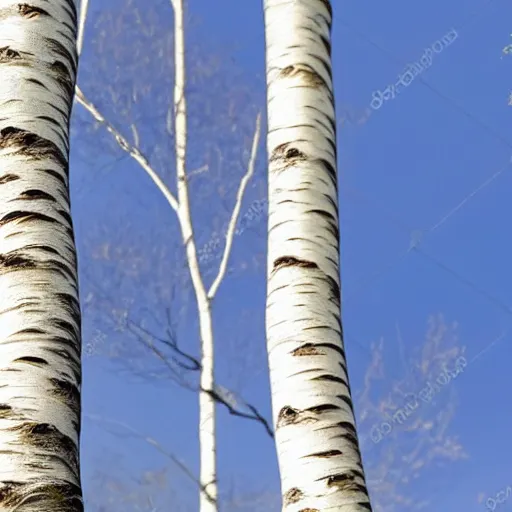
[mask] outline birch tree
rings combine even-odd
[[[0,0],[0,362],[0,511],[69,512],[83,510],[79,462],[81,360],[80,318],[75,247],[69,197],[69,122],[78,61],[76,49],[77,15],[73,0],[36,0],[29,4]]]
[[[267,145],[269,164],[268,277],[266,329],[273,411],[284,511],[322,511],[359,512],[371,510],[358,440],[344,348],[340,306],[339,227],[337,190],[335,113],[331,63],[331,33],[332,9],[330,0],[264,0],[265,16],[268,128]]]
[[[214,367],[212,303],[224,278],[233,241],[233,237],[245,190],[254,172],[256,156],[259,142],[260,120],[258,115],[251,147],[248,157],[247,170],[240,183],[229,225],[221,261],[214,279],[210,286],[206,285],[200,269],[191,215],[191,204],[189,194],[189,184],[191,173],[187,168],[188,122],[188,108],[185,94],[186,74],[185,61],[184,6],[182,0],[172,0],[174,14],[174,96],[167,120],[167,134],[174,139],[175,147],[176,193],[168,184],[166,175],[172,167],[167,164],[163,173],[158,173],[140,148],[137,130],[134,130],[134,142],[130,142],[85,95],[81,89],[77,88],[76,99],[96,121],[105,127],[121,148],[135,160],[150,178],[176,215],[181,233],[181,238],[196,300],[201,348],[200,364],[199,405],[200,414],[199,427],[200,459],[200,512],[216,512],[218,508],[217,475],[216,460],[215,403],[221,401],[225,406],[229,402],[219,394],[214,377]],[[142,338],[147,334],[131,323],[130,327]]]

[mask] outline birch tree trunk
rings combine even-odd
[[[267,316],[266,325],[274,420],[283,499],[283,512],[359,512],[371,510],[359,448],[344,349],[340,307],[339,228],[337,189],[335,115],[331,63],[331,31],[332,13],[330,0],[265,0],[266,57],[268,100],[269,208]]]
[[[70,512],[83,511],[79,464],[81,360],[80,316],[74,235],[70,211],[68,180],[69,124],[77,66],[76,43],[77,11],[72,0],[32,0],[28,4],[10,0],[0,1],[0,512]]]

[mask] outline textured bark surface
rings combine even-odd
[[[344,349],[340,305],[339,250],[339,224],[337,191],[335,114],[331,65],[331,3],[327,0],[265,0],[266,52],[268,99],[269,209],[267,314],[266,323],[274,421],[283,495],[283,510],[297,512],[366,512],[371,510],[358,441]]]
[[[0,500],[0,510],[12,512],[68,512],[83,511],[82,494],[80,486],[79,455],[81,363],[80,315],[74,237],[70,210],[68,180],[69,122],[77,68],[76,43],[77,12],[73,2],[66,0],[38,0],[28,3],[0,0]]]

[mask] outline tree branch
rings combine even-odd
[[[104,418],[96,414],[84,413],[84,416],[93,421],[106,423],[119,426],[130,432],[132,436],[144,440],[162,454],[168,458],[180,468],[193,482],[197,484],[203,493],[207,496],[209,500],[213,500],[204,487],[200,483],[196,476],[192,472],[180,459],[167,450],[157,441],[155,439],[140,432],[126,423],[116,420]]]
[[[256,117],[256,126],[252,144],[252,148],[247,171],[241,180],[234,208],[231,217],[226,237],[226,241],[222,260],[220,265],[218,274],[211,286],[208,292],[208,300],[213,300],[224,277],[227,269],[227,265],[230,254],[239,213],[241,208],[243,198],[246,187],[254,172],[255,162],[257,155],[257,151],[259,143],[261,123],[261,112]]]
[[[217,386],[213,390],[203,389],[188,382],[176,369],[171,363],[167,355],[155,345],[154,340],[159,341],[177,353],[191,363],[190,366],[184,364],[173,358],[172,358],[175,363],[182,368],[188,371],[200,372],[202,368],[201,363],[197,358],[179,348],[177,343],[176,336],[172,328],[170,316],[170,310],[168,310],[168,321],[169,325],[166,327],[167,339],[158,336],[151,332],[147,329],[137,324],[126,315],[125,319],[126,327],[136,338],[141,343],[152,352],[161,360],[164,365],[170,372],[174,381],[182,387],[190,391],[201,391],[209,395],[219,403],[225,406],[231,415],[247,419],[261,423],[270,437],[274,439],[274,433],[270,423],[264,417],[256,407],[245,401],[242,397],[237,397],[242,404],[250,410],[252,414],[246,413],[238,409],[219,393],[221,387]],[[112,300],[101,287],[93,281],[91,277],[86,274],[84,275],[90,283],[96,290],[97,295],[100,295],[105,302],[112,306],[113,304]],[[227,388],[223,388],[230,394],[235,395],[232,391]]]
[[[169,189],[150,165],[147,159],[138,148],[131,145],[123,135],[109,122],[105,118],[94,104],[87,99],[77,84],[75,98],[96,120],[104,125],[107,130],[114,138],[123,151],[126,151],[143,169],[148,174],[174,211],[178,212],[179,206],[177,200]]]

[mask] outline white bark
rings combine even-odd
[[[359,448],[343,343],[340,303],[338,199],[337,192],[335,115],[330,50],[332,12],[329,0],[265,0],[266,53],[268,100],[269,210],[267,319],[266,324],[274,420],[283,496],[283,510],[294,512],[359,512],[371,510]]]
[[[72,0],[34,0],[28,5],[12,0],[0,0],[0,499],[0,512],[69,512],[83,511],[79,464],[81,362],[80,317],[74,238],[70,211],[68,181],[69,121],[77,67],[76,40],[77,12]]]

